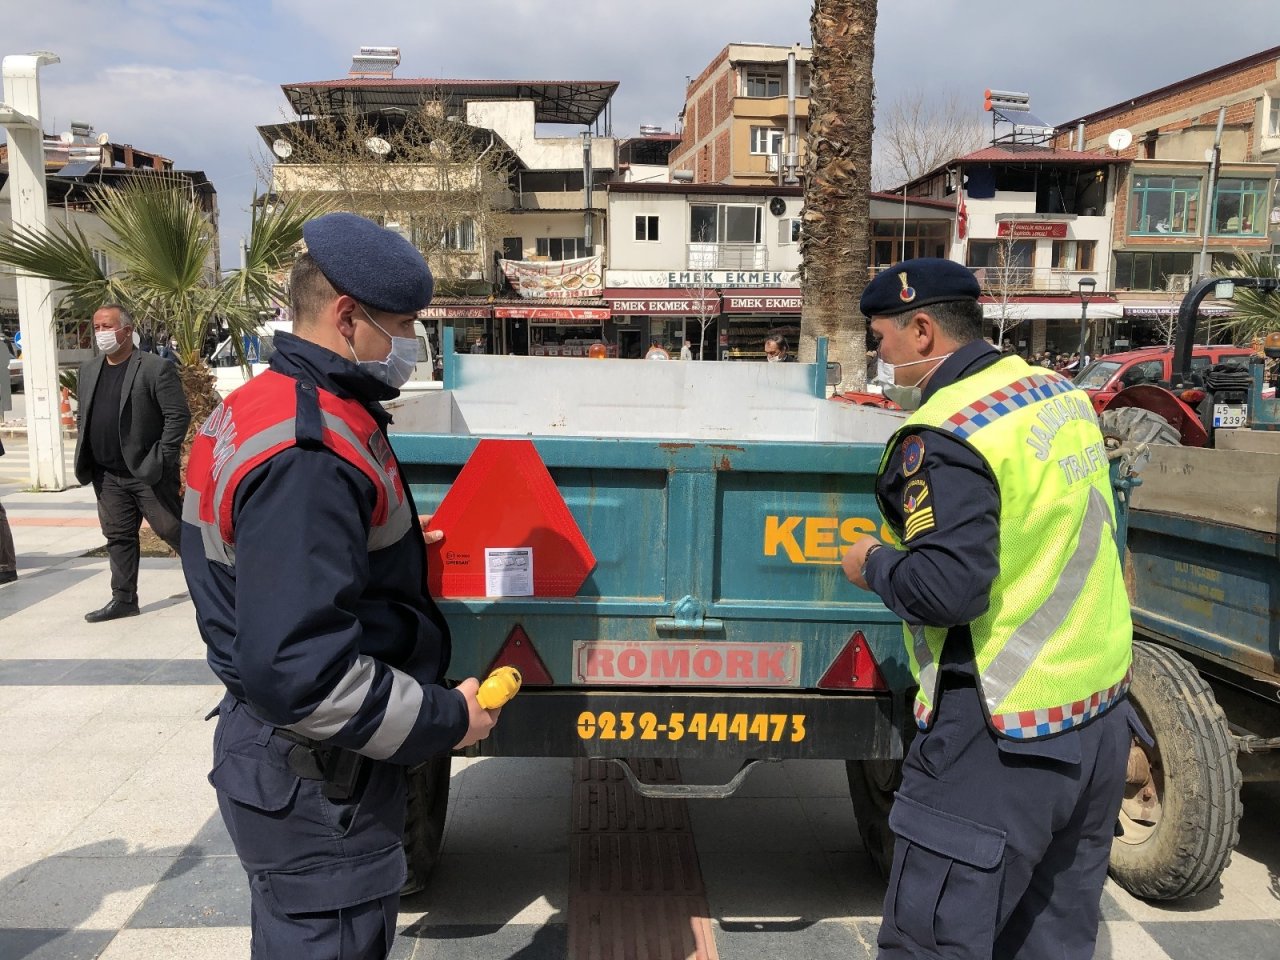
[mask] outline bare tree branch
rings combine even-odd
[[[888,189],[910,181],[957,157],[977,150],[988,142],[990,134],[973,102],[957,93],[938,96],[920,89],[905,91],[877,115],[873,178],[878,189]]]

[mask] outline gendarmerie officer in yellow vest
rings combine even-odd
[[[1114,534],[1114,508],[1104,443],[1088,398],[1069,381],[987,344],[978,284],[970,270],[950,260],[916,259],[883,271],[865,288],[860,305],[884,359],[894,366],[895,387],[885,391],[912,413],[887,446],[876,485],[880,508],[897,542],[888,546],[869,536],[852,545],[842,563],[851,582],[876,594],[904,620],[907,655],[919,688],[914,707],[917,726],[889,822],[897,840],[879,942],[881,958],[1093,958],[1100,902],[1133,732],[1141,730],[1126,700],[1133,629]]]

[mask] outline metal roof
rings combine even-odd
[[[1207,83],[1215,79],[1274,60],[1280,59],[1280,45],[1164,86],[1060,124],[1057,130],[1065,131],[1081,122],[1092,123],[1112,115],[1133,109],[1167,97],[1175,93]],[[1203,98],[1208,101],[1210,97]]]
[[[619,85],[619,81],[526,81],[411,78],[344,78],[331,80],[281,85],[294,111],[303,116],[352,110],[368,112],[390,107],[413,109],[425,100],[436,97],[460,104],[468,100],[534,100],[535,122],[591,125],[601,115]]]
[[[1040,146],[1021,144],[1005,144],[987,147],[948,162],[943,167],[960,164],[1003,163],[1023,163],[1055,164],[1060,163],[1096,164],[1116,163],[1127,164],[1131,160],[1095,152],[1085,152],[1062,149],[1055,150]]]

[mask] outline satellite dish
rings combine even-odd
[[[290,142],[282,138],[278,138],[272,142],[272,151],[279,159],[288,159],[293,152],[293,148]]]
[[[66,131],[59,134],[59,140],[62,144],[69,145],[74,143],[75,139],[75,135],[71,131]]]
[[[1132,143],[1133,139],[1132,133],[1128,129],[1120,128],[1113,131],[1108,137],[1107,143],[1110,148],[1118,152],[1124,150]]]
[[[108,145],[110,142],[110,135],[106,132],[102,132],[96,136],[96,141],[99,145],[104,146]]]
[[[381,137],[376,136],[368,138],[365,142],[366,148],[372,153],[379,156],[386,156],[391,150],[391,145],[387,140]]]

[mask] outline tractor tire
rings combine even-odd
[[[902,761],[893,760],[848,760],[846,764],[850,795],[859,833],[868,856],[881,878],[887,881],[893,861],[895,836],[887,823],[895,792],[901,784]]]
[[[427,761],[409,770],[407,774],[407,800],[404,845],[407,868],[407,880],[401,892],[404,897],[424,890],[438,861],[444,833],[450,782],[451,756],[447,754]]]
[[[1173,651],[1150,642],[1135,641],[1130,700],[1155,742],[1150,748],[1133,738],[1125,794],[1119,817],[1119,834],[1113,842],[1109,872],[1119,885],[1135,896],[1151,900],[1173,900],[1192,896],[1211,886],[1223,872],[1238,841],[1238,824],[1242,811],[1240,796],[1241,778],[1227,721],[1211,690],[1192,665]]]
[[[1100,417],[1100,427],[1105,439],[1117,441],[1117,445],[1138,443],[1176,445],[1181,445],[1181,433],[1158,413],[1139,407],[1113,407],[1103,411]]]

